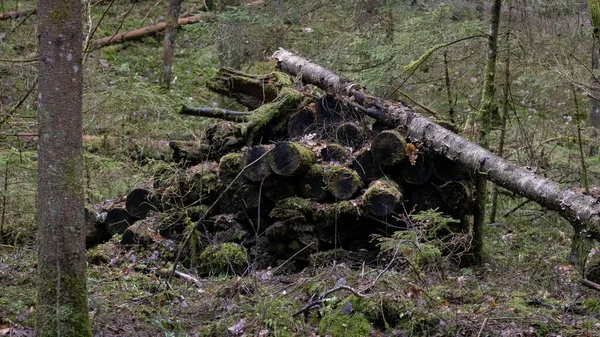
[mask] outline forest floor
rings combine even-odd
[[[95,336],[600,336],[600,301],[598,293],[579,284],[580,274],[566,260],[570,245],[570,228],[552,214],[531,210],[518,212],[503,223],[488,227],[486,235],[486,259],[482,266],[462,269],[445,260],[417,268],[408,265],[399,257],[394,264],[381,257],[374,261],[352,261],[336,251],[297,273],[285,274],[276,269],[256,271],[247,276],[216,276],[187,281],[177,277],[166,283],[166,263],[160,252],[176,250],[169,240],[157,240],[149,250],[125,249],[119,246],[117,237],[88,253],[89,308]],[[0,249],[0,336],[30,336],[33,332],[36,297],[35,281],[37,257],[31,248],[2,245]],[[193,271],[181,270],[193,276]],[[554,222],[555,226],[541,225]],[[316,306],[307,308],[310,302]]]

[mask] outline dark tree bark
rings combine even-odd
[[[359,175],[364,183],[369,183],[376,180],[382,176],[382,169],[376,161],[372,151],[365,148],[366,149],[361,149],[352,161],[352,167]]]
[[[160,85],[164,88],[169,89],[171,84],[172,74],[172,66],[173,60],[175,39],[177,34],[179,14],[183,0],[170,0],[169,3],[168,13],[166,22],[165,33],[163,43],[163,68],[160,80]]]
[[[80,0],[51,1],[39,0],[38,5],[39,58],[38,129],[39,138],[38,149],[38,185],[37,210],[39,243],[38,262],[38,300],[36,310],[36,336],[92,336],[88,310],[86,283],[85,238],[85,220],[82,145],[82,90],[83,86],[82,65],[82,6]]]
[[[413,142],[419,142],[439,154],[466,167],[469,171],[485,173],[485,178],[507,189],[530,199],[551,210],[557,211],[560,215],[572,224],[577,233],[584,231],[588,238],[600,240],[600,205],[595,198],[561,186],[557,183],[536,174],[525,168],[512,164],[504,159],[427,119],[420,116],[402,103],[385,101],[362,92],[360,85],[336,74],[318,65],[280,48],[273,56],[278,61],[278,65],[284,72],[300,77],[303,82],[315,85],[327,91],[351,97],[357,105],[362,106],[362,111],[387,126],[396,127]]]

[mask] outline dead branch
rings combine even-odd
[[[102,48],[110,45],[123,43],[127,41],[137,40],[150,35],[155,34],[164,30],[166,26],[166,22],[162,22],[155,25],[148,26],[127,32],[113,35],[93,40],[90,45],[94,49]],[[215,15],[211,13],[205,13],[185,18],[181,18],[177,21],[179,25],[184,25],[196,23],[205,20],[209,20],[215,17]]]

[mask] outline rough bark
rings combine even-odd
[[[80,0],[51,1],[39,0],[38,5],[39,60],[38,127],[38,193],[37,197],[38,241],[38,299],[36,309],[36,336],[92,336],[87,302],[85,248],[85,220],[82,145],[82,90],[83,86],[82,65],[82,6]]]
[[[164,88],[169,89],[171,84],[173,59],[175,39],[177,34],[179,14],[183,0],[170,0],[169,5],[164,37],[163,44],[163,68],[160,80],[160,85]]]
[[[303,82],[315,85],[330,92],[337,93],[353,98],[357,104],[361,105],[364,113],[391,127],[396,127],[412,141],[421,143],[437,153],[459,163],[472,171],[483,173],[487,179],[507,189],[530,199],[551,210],[556,211],[573,225],[576,231],[586,231],[591,238],[600,239],[600,206],[596,198],[562,187],[557,183],[538,175],[523,167],[518,166],[465,139],[417,114],[413,110],[401,103],[387,101],[365,94],[361,89],[360,85],[336,74],[318,65],[280,48],[273,56],[278,62],[279,68],[285,72],[300,78]]]

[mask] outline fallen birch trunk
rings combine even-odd
[[[549,209],[556,211],[572,224],[579,238],[589,241],[590,238],[600,241],[600,204],[598,199],[570,190],[523,167],[511,163],[502,158],[431,121],[417,114],[409,107],[399,102],[390,102],[365,94],[359,84],[334,73],[316,64],[283,49],[279,49],[272,55],[278,62],[278,67],[283,71],[300,79],[305,83],[316,85],[321,89],[348,97],[355,102],[358,109],[388,126],[395,127],[404,136],[475,172],[482,174],[490,181],[522,196],[528,198]],[[576,253],[579,262],[584,264],[588,255],[580,251]],[[583,246],[592,247],[589,242]]]

